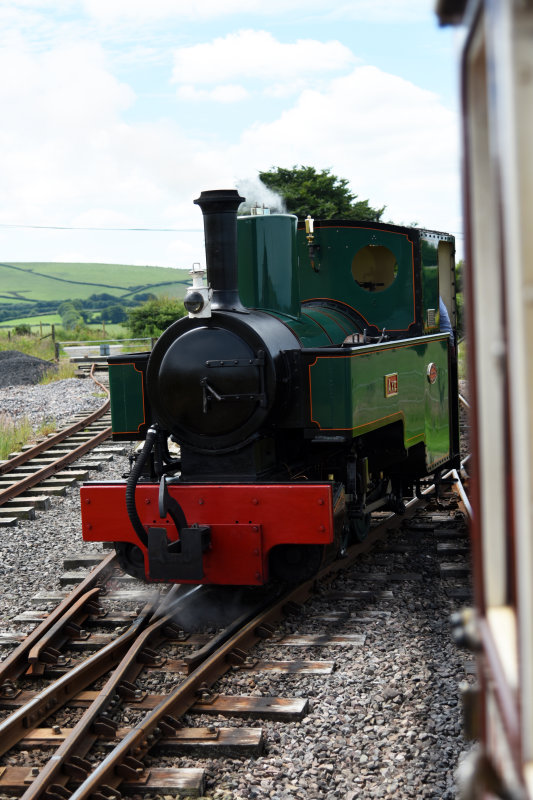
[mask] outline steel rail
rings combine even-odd
[[[196,588],[175,585],[161,601],[157,591],[157,598],[147,603],[138,617],[125,632],[52,683],[0,723],[0,756],[17,745],[28,733],[61,708],[80,692],[85,690],[96,680],[119,664],[102,693],[111,703],[116,694],[116,684],[127,680],[130,687],[131,683],[143,669],[145,664],[157,665],[164,662],[147,650],[139,656],[149,641],[154,645],[176,637],[182,631],[171,622],[178,607],[182,608]],[[162,630],[160,641],[154,642],[155,634]],[[146,625],[151,625],[144,636]],[[101,706],[98,713],[102,714],[104,710]],[[175,596],[185,591],[185,596]],[[87,712],[96,707],[92,704]],[[131,688],[126,691],[131,693]]]
[[[14,746],[35,727],[58,710],[74,696],[115,666],[120,660],[132,641],[137,637],[139,632],[147,625],[155,610],[155,604],[151,601],[143,609],[141,613],[123,634],[50,685],[0,723],[0,754],[2,755]]]
[[[101,581],[105,580],[106,576],[118,565],[115,552],[107,555],[71,593],[43,620],[5,660],[0,663],[0,696],[12,697],[17,693],[16,681],[27,669],[29,665],[29,654],[33,647],[62,619],[67,625],[69,620],[65,616],[69,609],[77,603],[84,595]]]
[[[0,464],[0,476],[8,473],[17,467],[23,465],[41,453],[62,442],[69,437],[92,424],[106,414],[110,407],[110,400],[108,399],[101,407],[94,412],[83,419],[59,431],[55,434],[45,439],[32,447]]]
[[[459,400],[462,406],[468,410],[470,409],[470,405],[468,401],[460,394],[459,395]]]
[[[12,485],[0,491],[0,506],[22,493],[27,489],[32,487],[46,479],[78,459],[83,455],[97,446],[111,435],[112,431],[111,427],[108,427],[77,447],[77,448],[62,456],[52,463],[16,482]]]
[[[94,383],[100,387],[101,387],[103,391],[107,394],[108,398],[109,401],[110,398],[110,393],[108,388],[102,383],[96,379],[94,375],[96,366],[96,364],[93,364],[90,371],[90,376]]]
[[[124,779],[139,778],[146,769],[142,759],[162,737],[172,735],[179,726],[178,720],[197,700],[198,693],[213,683],[240,660],[244,660],[246,651],[262,638],[259,628],[267,622],[274,622],[283,616],[284,608],[291,599],[302,598],[303,588],[299,587],[278,600],[268,611],[258,615],[212,654],[199,666],[172,692],[127,733],[121,741],[72,794],[70,800],[83,800],[99,789],[116,789]],[[22,800],[30,800],[31,795],[27,791]],[[55,792],[52,784],[50,792]]]
[[[104,716],[106,711],[124,691],[131,694],[135,688],[132,682],[143,669],[145,664],[155,665],[164,662],[156,659],[156,654],[147,649],[148,645],[157,646],[168,640],[175,628],[173,621],[175,613],[198,587],[185,587],[187,594],[183,596],[175,597],[184,587],[174,586],[165,599],[164,606],[153,613],[149,626],[142,630],[139,626],[134,633],[135,639],[108,680],[72,730],[55,752],[53,757],[46,764],[24,794],[25,800],[36,800],[44,796],[61,796],[56,789],[66,785],[71,778],[85,779],[91,768],[90,762],[85,762],[84,758],[90,750],[100,733],[105,733],[112,738],[115,734],[117,727],[110,718]],[[132,769],[132,761],[128,760],[125,770],[124,777],[137,777],[137,771],[143,768],[142,764]]]
[[[473,510],[469,499],[465,490],[460,476],[457,471],[454,469],[447,473],[445,477],[451,477],[454,482],[453,488],[459,497],[465,511],[470,521],[473,521]]]
[[[99,732],[114,737],[115,729],[104,713],[120,692],[121,686],[126,685],[126,696],[135,690],[134,681],[147,662],[155,666],[155,654],[147,650],[147,644],[158,645],[177,632],[171,627],[175,608],[201,587],[174,586],[157,610],[150,612],[150,623],[145,612],[143,619],[135,622],[127,632],[49,686],[0,724],[0,755],[21,741],[27,734],[107,671],[114,669],[112,676],[78,723],[26,791],[23,800],[35,800],[42,797],[63,799],[66,785],[72,777],[81,782],[89,778],[90,763],[84,760]],[[184,666],[193,671],[185,681],[185,688],[179,687],[175,692],[181,705],[172,704],[172,711],[180,716],[197,701],[197,692],[208,684],[203,664],[209,661],[210,685],[233,664],[244,661],[245,651],[273,631],[265,622],[281,618],[296,603],[301,603],[313,593],[318,577],[343,569],[385,535],[390,526],[389,517],[386,523],[373,531],[365,541],[350,548],[348,559],[327,566],[320,574],[301,586],[288,590],[274,601],[270,598],[229,625],[227,629],[216,636],[214,642],[185,658]],[[172,733],[180,724],[170,717],[166,704],[160,704],[160,713],[154,716],[155,722],[145,741],[146,753],[160,737]],[[119,750],[117,770],[121,778],[134,779],[145,769],[137,756],[121,756]],[[48,641],[58,632],[52,626],[48,635]],[[174,601],[174,596],[185,589],[188,593]],[[216,653],[220,659],[217,666]]]
[[[244,663],[248,651],[258,642],[272,634],[271,625],[308,599],[314,592],[318,581],[344,569],[355,561],[358,557],[387,535],[391,528],[400,525],[404,517],[392,513],[364,541],[349,548],[347,559],[330,563],[310,580],[285,592],[265,609],[243,625],[240,630],[234,632],[213,652],[206,651],[206,658],[185,678],[183,682],[140,721],[86,778],[72,794],[69,800],[86,800],[98,791],[100,795],[110,798],[117,795],[117,788],[124,779],[135,780],[146,776],[146,769],[142,759],[160,739],[173,733],[180,725],[178,720],[196,701],[199,693],[212,685],[233,666]],[[411,515],[425,501],[415,497],[407,505],[407,516]],[[28,791],[21,800],[37,800]],[[53,784],[47,794],[54,796]],[[433,485],[423,493],[428,494],[434,489]],[[191,663],[195,663],[194,654]]]
[[[161,738],[172,734],[179,726],[178,720],[197,700],[198,693],[209,687],[232,666],[243,663],[249,650],[259,641],[272,634],[271,625],[309,598],[314,592],[317,582],[351,565],[359,556],[415,512],[436,489],[434,484],[424,490],[420,498],[414,498],[408,502],[403,516],[392,513],[373,530],[364,541],[349,548],[347,558],[329,564],[310,580],[285,592],[274,601],[270,600],[267,608],[246,621],[239,631],[235,622],[230,625],[225,633],[216,636],[216,648],[211,644],[186,659],[193,670],[174,691],[140,721],[91,773],[92,764],[84,759],[100,731],[111,738],[115,733],[113,724],[101,716],[118,692],[118,687],[126,678],[139,673],[142,667],[134,663],[145,647],[172,618],[172,609],[160,610],[158,620],[139,635],[140,629],[136,632],[137,638],[107,684],[76,726],[23,796],[23,800],[36,800],[41,797],[64,798],[71,794],[65,787],[71,778],[82,783],[70,796],[70,800],[84,800],[96,792],[104,798],[119,795],[116,789],[123,780],[134,781],[148,777],[142,759]],[[444,476],[460,483],[456,470],[452,470]]]
[[[23,466],[34,458],[77,433],[81,430],[88,427],[106,414],[110,407],[109,390],[94,377],[94,366],[90,374],[93,381],[107,393],[107,399],[100,408],[88,415],[83,419],[47,438],[16,456],[0,464],[0,476],[8,474],[18,467]],[[112,429],[108,427],[71,452],[66,454],[40,470],[0,491],[0,506],[59,471],[99,444],[111,435]]]
[[[28,661],[30,666],[26,674],[34,675],[43,673],[47,663],[57,663],[60,657],[57,647],[72,636],[72,632],[81,633],[80,624],[85,621],[90,614],[98,613],[102,609],[96,601],[100,593],[100,587],[95,587],[84,594],[81,598],[68,608],[64,616],[55,623],[39,640],[31,649],[28,654]]]

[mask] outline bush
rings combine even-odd
[[[186,312],[182,301],[164,296],[150,300],[142,305],[129,311],[127,325],[133,337],[153,337],[158,336],[171,324],[178,319],[184,316]]]
[[[18,336],[31,336],[31,329],[30,325],[26,324],[19,324],[13,328],[13,333]]]
[[[102,338],[102,334],[101,330],[96,331],[81,322],[71,329],[63,328],[56,326],[55,331],[56,340],[60,342],[67,341],[89,341],[94,340],[98,341]]]

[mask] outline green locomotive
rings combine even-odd
[[[116,439],[147,439],[127,484],[89,484],[82,490],[84,539],[114,541],[125,568],[149,580],[202,583],[261,584],[273,578],[302,578],[316,570],[327,551],[334,552],[367,533],[371,512],[380,508],[402,509],[403,498],[434,472],[459,464],[456,348],[451,335],[441,330],[441,300],[455,328],[454,238],[446,234],[378,223],[347,221],[298,222],[294,216],[261,214],[237,218],[238,193],[224,191],[204,192],[198,201],[205,218],[208,287],[196,273],[185,301],[189,314],[165,330],[151,353],[109,358],[113,433]],[[168,439],[179,445],[179,457],[169,455]]]

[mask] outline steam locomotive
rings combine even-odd
[[[184,300],[188,315],[174,322],[155,343],[152,352],[109,357],[109,369],[113,438],[143,441],[126,482],[85,484],[81,490],[83,539],[113,542],[125,571],[148,581],[242,585],[261,585],[271,580],[296,581],[313,575],[323,563],[368,533],[371,512],[385,508],[401,509],[404,501],[430,474],[459,465],[456,349],[449,335],[439,330],[439,295],[455,326],[454,239],[449,234],[363,221],[301,221],[291,215],[262,213],[236,217],[242,199],[234,189],[203,192],[196,202],[203,212],[206,248],[207,286],[201,270],[193,270],[193,284]]]

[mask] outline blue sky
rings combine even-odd
[[[431,0],[346,0],[329,9],[317,0],[95,0],[0,0],[1,143],[0,260],[41,261],[69,260],[150,264],[185,267],[203,259],[200,210],[191,202],[202,190],[238,186],[254,191],[257,172],[275,165],[309,164],[349,179],[352,190],[375,206],[386,205],[385,220],[461,233],[456,54],[452,30],[438,28]],[[135,231],[131,228],[172,229],[164,231]]]

